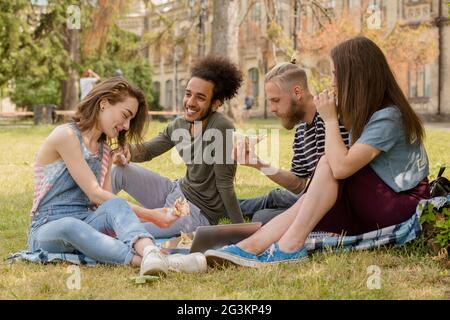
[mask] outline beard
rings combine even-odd
[[[291,97],[291,101],[290,105],[286,114],[280,116],[282,126],[287,129],[290,130],[294,128],[294,126],[304,119],[305,115],[305,113],[303,109],[303,105],[297,100]]]
[[[207,118],[213,113],[212,106],[212,101],[205,110],[204,108],[200,113],[195,120],[191,121],[193,122],[198,121],[202,121]],[[187,106],[185,105],[183,107],[184,109],[185,114],[188,111],[186,110]],[[185,118],[187,121],[186,117]]]

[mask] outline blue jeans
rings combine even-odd
[[[268,193],[267,195],[260,197],[248,199],[240,199],[239,201],[241,210],[244,216],[248,216],[252,217],[252,222],[261,222],[265,224],[276,216],[287,210],[289,208],[296,203],[300,196],[284,189],[277,188]]]
[[[31,251],[42,249],[51,253],[70,253],[79,252],[99,262],[111,264],[130,264],[135,253],[133,247],[134,243],[141,238],[153,238],[146,230],[125,200],[116,198],[105,202],[94,211],[89,211],[86,207],[70,205],[57,205],[46,211],[40,212],[38,217],[32,223],[29,234],[29,247]],[[113,234],[116,238],[112,237],[106,234]]]

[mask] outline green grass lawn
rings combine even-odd
[[[162,280],[144,285],[137,285],[128,280],[139,271],[130,267],[116,267],[104,266],[95,268],[81,267],[81,290],[70,290],[66,284],[70,276],[67,264],[48,265],[44,266],[26,263],[7,264],[2,260],[10,254],[25,249],[33,189],[32,164],[37,150],[53,127],[49,126],[22,128],[0,127],[0,205],[0,299],[450,299],[450,272],[430,255],[421,239],[407,246],[349,253],[318,252],[311,255],[309,261],[302,263],[269,267],[258,270],[233,267],[226,269],[211,269],[205,274],[180,274],[172,273]],[[450,165],[449,131],[427,130],[426,145],[431,164],[430,169],[433,177],[437,172],[437,166],[443,164]],[[239,167],[236,182],[238,197],[250,197],[262,195],[276,186],[259,173],[251,169]],[[143,165],[170,178],[177,178],[184,174],[184,166],[171,164],[169,153]],[[280,129],[280,167],[289,169],[292,149],[293,132]],[[372,273],[367,270],[372,264],[380,267],[381,289],[368,289],[367,282]],[[265,129],[280,128],[275,120],[258,120],[244,126]],[[158,122],[151,122],[147,137],[153,136],[166,125]]]

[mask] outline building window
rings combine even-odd
[[[418,98],[430,98],[430,66],[419,66],[415,69],[410,69],[408,73],[408,94],[409,98],[413,99]]]
[[[250,80],[251,86],[251,94],[254,98],[254,104],[257,106],[259,94],[259,70],[256,68],[252,68],[248,70],[248,79]]]
[[[282,26],[284,21],[283,22],[284,18],[284,10],[281,6],[280,4],[277,8],[276,14],[276,18],[277,24]]]
[[[165,107],[173,107],[173,81],[171,80],[167,80],[165,84]]]
[[[157,102],[158,106],[160,103],[160,95],[161,85],[159,81],[155,81],[152,86],[155,100],[155,102]]]
[[[328,0],[323,2],[323,8],[328,9],[334,9],[336,6],[336,1],[334,0]]]
[[[375,6],[379,8],[385,7],[384,6],[384,1],[382,0],[370,0],[369,2],[369,6]]]
[[[158,44],[153,47],[153,63],[156,67],[157,66],[160,64],[161,58],[161,46]]]
[[[251,14],[251,20],[255,22],[260,23],[261,21],[261,3],[255,3],[253,6]]]
[[[431,13],[433,13],[433,4],[429,1],[423,1],[425,0],[417,1],[409,0],[404,3],[403,16],[404,19],[411,20],[411,22],[416,22],[420,20],[426,19],[430,19],[431,17]]]
[[[178,102],[177,108],[183,107],[182,106],[185,93],[186,86],[185,81],[184,79],[180,79],[178,82]]]
[[[369,3],[368,9],[372,11],[372,12],[375,11],[379,10],[379,11],[383,12],[385,8],[385,5],[384,0],[370,0]]]

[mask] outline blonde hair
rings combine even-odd
[[[286,90],[295,85],[300,85],[304,90],[309,91],[306,72],[296,64],[296,60],[292,58],[291,62],[286,62],[278,64],[274,67],[266,74],[265,79],[265,83],[272,82],[276,84],[280,87]]]

